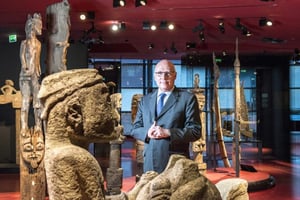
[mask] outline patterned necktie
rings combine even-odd
[[[166,96],[166,94],[165,93],[161,93],[160,96],[160,98],[157,105],[157,114],[158,116],[161,111],[163,107],[164,103],[164,99]]]

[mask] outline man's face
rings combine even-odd
[[[170,91],[174,86],[174,81],[175,83],[177,72],[176,74],[175,69],[173,65],[172,64],[165,60],[164,60],[162,61],[161,61],[156,65],[154,74],[154,78],[158,87],[161,91]]]

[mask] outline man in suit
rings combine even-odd
[[[174,83],[177,75],[175,67],[169,60],[161,60],[155,67],[154,78],[159,89],[143,97],[139,104],[138,109],[131,133],[132,136],[137,139],[145,142],[144,153],[144,172],[149,171],[154,171],[161,173],[165,168],[171,154],[181,154],[189,157],[189,143],[198,140],[201,135],[200,113],[196,97],[191,93],[186,91],[182,91],[175,87]],[[164,104],[160,112],[159,110],[159,104]]]

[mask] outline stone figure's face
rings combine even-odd
[[[33,130],[28,130],[28,132],[31,131],[31,133],[24,135],[26,136],[21,136],[21,141],[20,139],[21,145],[21,154],[24,161],[27,165],[34,169],[38,168],[39,164],[42,162],[44,155],[44,141],[42,132],[34,132],[33,134]]]
[[[101,138],[105,137],[106,138],[112,137],[115,125],[114,123],[115,119],[113,113],[112,115],[113,109],[109,101],[109,94],[107,88],[104,84],[98,84],[89,88],[85,89],[83,96],[82,102],[82,110],[81,108],[83,123],[83,131],[84,137],[87,137],[92,140]]]

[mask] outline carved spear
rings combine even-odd
[[[240,151],[240,122],[241,110],[240,106],[241,102],[240,97],[240,62],[238,56],[238,38],[236,38],[236,42],[235,59],[234,64],[235,84],[235,90],[234,94],[235,98],[235,112],[234,119],[235,117],[234,126],[234,138],[233,142],[232,161],[233,166],[235,169],[236,173],[236,177],[239,177],[240,171],[240,156],[241,158]]]
[[[218,87],[218,80],[220,76],[220,73],[218,65],[216,63],[215,54],[213,51],[213,58],[214,82],[214,109],[216,117],[216,125],[217,139],[220,151],[221,156],[225,167],[230,167],[230,163],[228,159],[227,153],[224,141],[223,136],[221,121],[220,106],[219,102]]]

